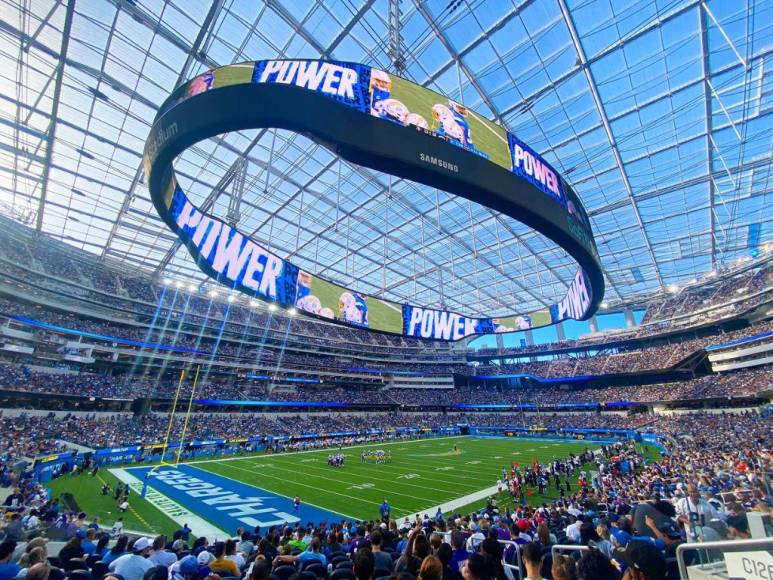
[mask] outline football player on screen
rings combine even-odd
[[[368,318],[368,307],[365,298],[359,294],[355,293],[354,295],[356,308],[360,311],[360,316],[361,324],[366,327],[369,325]]]
[[[214,81],[214,72],[210,70],[198,76],[191,80],[186,91],[187,96],[190,97],[207,91],[211,89]]]
[[[302,299],[311,294],[312,275],[310,273],[300,270],[298,273],[298,277],[296,299],[296,305]]]
[[[377,106],[378,109],[381,113],[380,118],[392,121],[403,125],[407,125],[407,119],[409,115],[409,109],[399,100],[390,98],[379,102]]]
[[[433,131],[437,136],[445,139],[456,145],[463,146],[464,132],[463,128],[458,125],[450,109],[444,105],[440,104],[436,104],[432,106],[433,127]]]
[[[491,322],[493,322],[494,330],[495,333],[503,333],[512,332],[514,329],[510,327],[504,325],[500,323],[499,319],[495,319]]]
[[[463,144],[469,148],[474,149],[474,145],[471,137],[469,125],[467,121],[468,109],[463,105],[449,99],[448,102],[448,107],[455,121],[463,129]]]
[[[429,126],[426,120],[420,115],[416,113],[409,113],[406,118],[406,124],[411,125],[425,129],[429,129]]]
[[[296,307],[306,312],[317,315],[322,311],[322,306],[319,298],[313,295],[307,295],[302,298],[298,299],[296,303]]]
[[[339,299],[339,314],[345,322],[358,326],[368,326],[367,309],[367,305],[365,301],[360,295],[345,290],[341,295]]]
[[[385,71],[378,69],[371,69],[370,86],[371,101],[370,105],[371,115],[381,118],[383,118],[382,107],[382,101],[390,99],[391,91],[391,78]]]

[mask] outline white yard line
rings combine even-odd
[[[247,455],[216,459],[199,460],[180,462],[181,465],[193,465],[207,463],[217,463],[238,460],[251,459],[271,459],[289,456],[294,456],[311,453],[320,453],[337,451],[337,447],[330,447],[303,451],[277,454]],[[380,442],[364,444],[360,444],[343,447],[342,451],[358,448],[378,448],[400,444],[427,442],[423,439],[417,440],[402,440],[387,442]],[[461,435],[457,436],[439,437],[432,440],[449,440],[470,437],[467,435]]]
[[[472,503],[496,494],[498,491],[497,485],[454,499],[444,503],[412,512],[412,513],[403,515],[396,518],[398,522],[406,517],[412,518],[416,513],[427,514],[433,518],[439,507],[443,513],[451,512],[459,507]]]
[[[230,535],[168,497],[149,485],[144,499],[165,515],[180,525],[189,524],[197,536],[205,536],[211,540],[228,539]],[[121,481],[130,485],[135,493],[140,496],[143,482],[124,468],[108,468],[109,472]]]
[[[387,307],[392,309],[398,312],[402,313],[402,310],[396,306],[386,301],[381,300],[377,300],[381,303]]]
[[[484,122],[482,118],[468,108],[469,115],[470,113],[477,120],[487,129],[506,144],[507,144],[507,139],[502,137],[502,136],[490,127],[488,126],[487,122]]]

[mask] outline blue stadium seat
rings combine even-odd
[[[327,567],[323,564],[319,562],[313,562],[306,565],[303,569],[304,572],[309,572],[313,574],[318,578],[326,579],[328,575],[327,572]]]
[[[287,580],[293,575],[297,573],[297,571],[295,567],[291,565],[281,565],[274,569],[273,573],[281,580]]]
[[[334,571],[331,576],[329,580],[355,580],[356,577],[352,569],[343,568],[339,568]]]
[[[95,579],[100,578],[109,572],[109,564],[100,560],[94,563],[91,567],[92,574]]]
[[[87,570],[78,569],[70,572],[68,575],[69,580],[92,580],[92,576],[91,572]]]
[[[64,563],[64,570],[68,571],[79,570],[88,570],[89,568],[83,558],[72,558],[65,562]]]

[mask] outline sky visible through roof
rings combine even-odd
[[[771,198],[773,0],[707,1],[626,0],[402,1],[400,31],[406,78],[458,100],[499,122],[545,157],[575,187],[590,215],[607,280],[607,299],[627,301],[695,279],[761,251],[773,240]],[[140,172],[141,150],[156,108],[178,83],[214,66],[261,58],[325,58],[361,62],[391,70],[388,1],[126,0],[76,0],[63,63],[60,67],[68,2],[49,0],[0,0],[0,211],[35,227],[43,190],[42,231],[73,246],[148,271],[195,281],[205,278],[155,214]],[[249,162],[240,226],[278,254],[346,286],[397,301],[445,307],[472,315],[530,311],[560,299],[576,268],[572,259],[553,243],[518,222],[444,192],[351,165],[306,138],[286,131],[254,130],[226,134],[197,144],[177,159],[176,168],[189,195],[199,202],[210,199],[212,213],[226,215],[231,190],[217,191],[217,185],[242,156]]]

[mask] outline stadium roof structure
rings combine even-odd
[[[589,212],[606,275],[608,301],[621,303],[678,285],[764,252],[773,238],[771,151],[773,140],[773,3],[769,0],[329,0],[0,0],[0,211],[81,249],[153,272],[197,281],[204,277],[156,215],[143,182],[141,152],[155,111],[176,85],[212,67],[252,59],[287,57],[353,61],[379,66],[460,101],[500,123],[544,156],[575,188]],[[221,217],[240,199],[240,229],[304,268],[362,292],[410,303],[446,307],[470,315],[529,311],[560,299],[574,273],[574,261],[548,240],[519,223],[454,196],[343,162],[322,146],[291,132],[266,129],[230,133],[198,144],[180,156],[175,167],[190,196]]]

